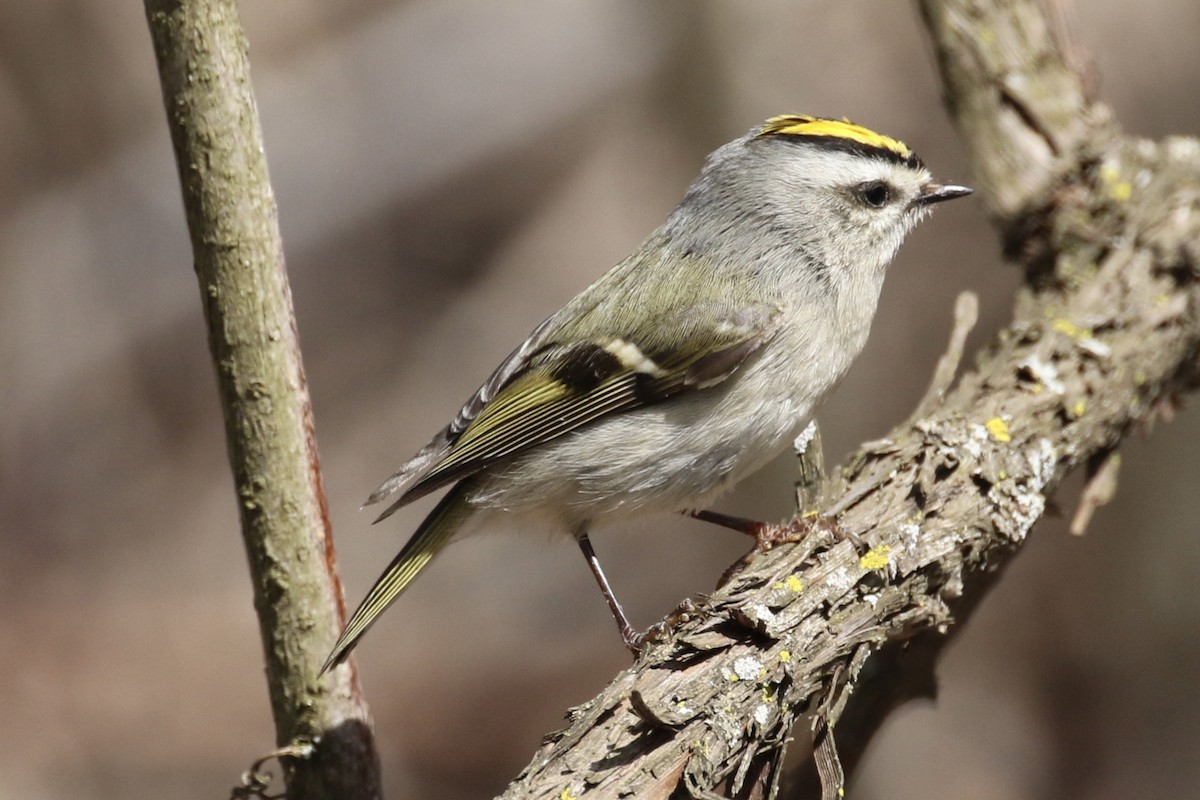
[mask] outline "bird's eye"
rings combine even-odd
[[[858,185],[855,189],[855,196],[866,205],[878,209],[884,207],[891,199],[891,187],[884,181],[870,181]]]

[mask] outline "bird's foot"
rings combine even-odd
[[[627,648],[637,657],[649,646],[660,642],[666,639],[669,632],[677,626],[688,621],[700,611],[699,603],[691,598],[685,598],[678,606],[663,619],[639,633],[631,629],[622,629],[621,633]]]
[[[822,515],[817,512],[810,512],[775,527],[775,537],[764,550],[778,544],[801,541],[818,530],[828,531],[832,536],[835,543],[849,542],[860,555],[870,547],[855,533],[844,529],[840,526],[836,517]]]

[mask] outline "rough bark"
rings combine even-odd
[[[1028,280],[1016,299],[1012,323],[952,389],[938,384],[916,413],[882,440],[867,444],[836,476],[824,513],[806,538],[755,557],[716,594],[676,613],[665,636],[594,699],[570,713],[569,727],[550,736],[503,798],[639,797],[710,796],[761,797],[773,794],[784,747],[797,720],[808,714],[814,728],[815,764],[824,796],[834,797],[874,730],[891,709],[912,696],[931,693],[933,666],[942,648],[1022,545],[1062,478],[1081,467],[1112,482],[1111,456],[1125,435],[1196,383],[1200,330],[1200,142],[1183,138],[1156,143],[1123,137],[1106,108],[1088,96],[1041,6],[1032,0],[921,0],[918,5],[933,42],[949,108],[972,153],[975,171],[1010,254],[1024,266]]]
[[[250,81],[246,45],[233,0],[145,0],[146,12],[158,64],[166,112],[180,175],[187,218],[223,411],[245,547],[249,558],[280,756],[292,798],[372,798],[380,796],[378,762],[364,704],[352,669],[342,669],[323,681],[317,680],[323,657],[335,638],[343,616],[309,402],[299,348],[276,213]]]

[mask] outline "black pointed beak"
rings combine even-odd
[[[921,192],[913,203],[919,206],[926,206],[969,195],[974,191],[968,187],[957,185],[945,185],[934,183],[929,183],[924,186]]]

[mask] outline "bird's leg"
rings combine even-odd
[[[577,535],[577,540],[590,569],[604,597],[617,624],[621,636],[627,648],[636,656],[640,654],[644,637],[636,632],[630,624],[603,571],[587,534],[583,533]]]
[[[769,527],[766,523],[709,510],[691,510],[683,513],[696,519],[718,525],[753,537],[757,540],[765,528]]]
[[[787,523],[774,524],[756,521],[709,510],[697,510],[682,512],[693,518],[722,526],[753,537],[756,541],[752,552],[763,552],[779,544],[799,541],[809,535],[818,524],[828,529],[837,541],[848,541],[859,551],[867,547],[857,535],[844,531],[838,526],[835,518],[819,515],[815,512],[810,512]]]
[[[755,542],[755,551],[765,551],[777,544],[788,541],[794,541],[798,538],[790,526],[781,525],[752,520],[709,510],[694,510],[685,512],[688,516],[734,530],[754,538]]]

